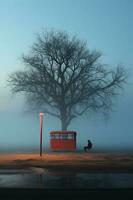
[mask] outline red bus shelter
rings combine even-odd
[[[76,148],[76,132],[72,131],[51,131],[50,134],[50,145],[52,150],[75,150]]]

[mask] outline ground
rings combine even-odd
[[[44,153],[41,159],[39,155],[40,154],[35,153],[15,154],[10,154],[4,153],[0,154],[0,171],[7,169],[8,170],[35,170],[39,173],[43,172],[43,170],[55,170],[60,172],[64,170],[64,171],[85,172],[97,171],[108,172],[133,172],[133,154],[127,155],[122,154],[100,153],[89,153],[91,152],[85,153],[65,153],[61,152],[59,153]]]

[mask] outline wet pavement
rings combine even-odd
[[[18,170],[14,171],[10,170],[0,170],[0,188],[64,188],[83,188],[87,189],[96,188],[133,188],[133,173],[77,173],[65,171],[50,171],[40,168],[33,168],[26,171],[27,170]]]

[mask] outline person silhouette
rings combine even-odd
[[[86,146],[84,146],[84,151],[87,152],[87,148],[89,151],[92,147],[92,143],[89,139],[88,141],[88,145]]]
[[[88,141],[88,148],[91,149],[92,147],[92,143],[89,139]]]

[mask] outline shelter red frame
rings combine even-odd
[[[51,131],[50,134],[50,146],[52,150],[75,150],[76,148],[76,132],[74,131]]]

